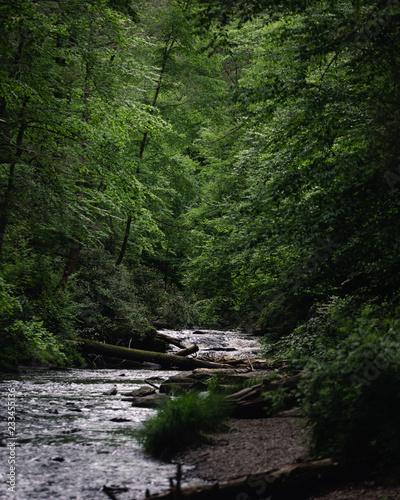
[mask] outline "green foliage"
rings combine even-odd
[[[0,7],[0,252],[2,277],[16,286],[16,295],[21,301],[21,321],[37,322],[58,338],[72,338],[76,333],[113,342],[127,342],[154,334],[148,323],[153,319],[166,320],[177,326],[188,324],[193,313],[181,285],[181,263],[191,245],[190,230],[178,219],[199,196],[195,174],[199,164],[188,148],[198,137],[203,115],[202,104],[212,92],[214,101],[219,87],[214,66],[204,52],[191,21],[191,6],[182,9],[180,2],[138,2],[133,9],[117,0],[70,1],[55,3],[5,0]],[[130,233],[126,249],[126,267],[115,268],[129,217]]]
[[[73,324],[76,308],[73,303],[69,287],[63,284],[60,278],[57,267],[51,258],[35,253],[30,250],[26,250],[18,254],[14,253],[10,255],[10,261],[1,269],[4,282],[11,283],[20,305],[19,315],[21,319],[30,321],[31,319],[41,321],[47,330],[56,334],[63,338],[70,338],[74,335]]]
[[[196,313],[190,300],[189,297],[185,296],[182,292],[176,289],[170,289],[163,294],[163,299],[159,307],[156,312],[156,316],[170,325],[174,328],[181,328],[187,326],[196,322]]]
[[[264,394],[265,404],[265,410],[269,417],[275,416],[279,412],[287,410],[292,408],[296,405],[298,401],[298,397],[294,390],[290,391],[286,388],[281,388],[277,391],[269,392]]]
[[[211,432],[216,430],[227,415],[228,411],[224,396],[213,393],[199,393],[193,392],[176,398],[167,400],[159,410],[156,416],[147,420],[135,435],[146,451],[158,457],[167,458],[180,449],[196,442],[201,438],[204,432]]]
[[[303,410],[312,426],[312,445],[314,454],[334,455],[349,463],[358,464],[373,461],[379,466],[397,462],[399,458],[400,436],[397,423],[400,417],[399,385],[400,381],[400,352],[399,347],[400,325],[398,320],[379,321],[371,309],[366,309],[362,315],[354,320],[346,320],[341,332],[345,339],[337,349],[331,349],[326,352],[324,359],[312,358],[306,367],[306,375],[300,387],[303,397]]]
[[[126,346],[133,341],[133,345],[149,331],[149,322],[148,311],[145,305],[140,299],[132,274],[123,266],[115,266],[114,257],[103,249],[95,249],[81,253],[79,272],[71,279],[71,288],[73,292],[73,299],[77,304],[75,332],[80,336],[113,344],[121,343]]]
[[[74,350],[70,348],[65,349],[63,339],[53,334],[44,326],[44,322],[37,319],[29,319],[32,313],[27,306],[28,303],[24,295],[16,295],[14,286],[9,285],[4,279],[0,278],[0,325],[3,345],[0,360],[0,371],[7,371],[15,369],[18,364],[28,364],[32,363],[64,365],[74,359]],[[67,356],[66,350],[70,352]]]
[[[316,302],[323,303],[332,295],[358,294],[360,302],[369,303],[372,298],[394,304],[398,281],[399,210],[396,191],[398,179],[392,175],[398,164],[398,149],[395,138],[399,125],[396,107],[400,97],[397,79],[399,58],[389,40],[398,38],[400,28],[397,4],[381,10],[372,2],[366,2],[357,14],[350,3],[314,2],[302,5],[296,1],[287,6],[267,4],[270,10],[237,28],[235,23],[225,25],[226,41],[233,65],[246,54],[247,65],[241,66],[229,97],[239,134],[219,134],[222,139],[210,147],[214,156],[208,155],[217,175],[209,184],[207,202],[191,214],[203,232],[202,253],[194,258],[188,271],[189,280],[197,286],[200,300],[211,302],[210,315],[225,315],[247,328],[268,333],[269,338],[276,340],[306,321],[309,308]],[[368,30],[375,21],[376,30]]]
[[[103,341],[107,343],[127,345],[139,347],[142,343],[151,342],[155,330],[150,326],[153,320],[167,322],[175,327],[185,326],[193,320],[193,314],[189,299],[184,296],[182,292],[171,286],[166,290],[162,275],[155,270],[148,266],[136,264],[134,271],[126,265],[115,266],[114,256],[103,248],[83,250],[79,259],[79,270],[69,282],[73,300],[76,305],[75,331],[78,336]]]
[[[207,390],[212,393],[221,394],[227,395],[235,393],[245,388],[249,388],[262,382],[266,378],[263,376],[257,376],[246,379],[241,382],[229,384],[227,381],[225,376],[217,374],[207,381]]]
[[[26,360],[33,360],[42,363],[53,363],[61,365],[66,362],[66,358],[65,354],[61,352],[59,343],[55,337],[43,327],[43,322],[33,321],[27,321],[15,320],[9,327],[5,329],[5,338],[13,344],[16,353],[21,352]]]
[[[342,340],[346,338],[345,334],[341,329],[344,315],[351,317],[356,314],[350,300],[332,296],[326,303],[316,304],[312,307],[313,311],[308,320],[298,326],[289,334],[284,336],[276,342],[267,335],[260,339],[267,357],[272,357],[277,361],[285,359],[289,359],[295,368],[303,369],[311,356],[314,359],[322,359],[326,356],[326,351],[339,346]]]
[[[212,378],[207,381],[207,389],[209,392],[214,394],[217,393],[225,392],[221,385],[224,385],[225,381],[225,377],[222,375],[215,374]]]

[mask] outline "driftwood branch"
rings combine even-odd
[[[266,498],[270,494],[281,494],[280,498],[292,498],[291,493],[296,492],[300,489],[314,488],[316,484],[329,478],[338,473],[339,469],[337,464],[331,458],[320,460],[288,465],[277,470],[273,469],[254,474],[238,477],[228,481],[223,481],[212,484],[196,484],[179,488],[179,498],[191,500],[223,500],[238,499],[245,500]],[[172,500],[176,498],[175,486],[163,493],[146,496],[152,500]]]
[[[275,392],[284,388],[290,391],[295,389],[301,378],[301,374],[297,374],[290,377],[279,379],[265,379],[263,382],[230,395],[226,398],[231,406],[233,416],[240,418],[257,418],[265,416],[265,409],[266,403],[264,394],[268,392]]]
[[[196,345],[192,345],[175,353],[173,353],[177,356],[187,356],[191,354],[196,353],[199,349],[200,348]]]
[[[159,339],[162,340],[166,343],[174,345],[177,347],[179,347],[181,349],[185,349],[185,346],[180,340],[166,334],[159,332],[157,332],[155,336]]]

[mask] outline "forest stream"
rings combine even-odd
[[[16,483],[16,494],[7,492],[6,477],[0,484],[0,497],[21,500],[47,499],[78,500],[110,498],[105,489],[120,500],[143,499],[147,488],[152,492],[164,490],[169,486],[169,478],[175,476],[176,464],[156,460],[145,454],[132,435],[132,430],[136,428],[146,419],[155,414],[153,409],[132,407],[130,401],[124,401],[124,393],[140,388],[147,380],[156,385],[178,372],[172,370],[150,369],[79,369],[57,370],[23,368],[18,375],[4,376],[0,383],[1,396],[3,400],[1,418],[6,421],[6,405],[4,401],[11,387],[15,389],[16,399],[16,454],[17,460]],[[181,340],[188,345],[195,343],[199,345],[199,354],[228,352],[234,356],[252,357],[260,351],[256,338],[236,332],[200,331],[184,330],[164,332]],[[9,454],[6,439],[1,441],[0,451],[2,464],[6,464]],[[118,391],[116,395],[105,395],[114,385]]]

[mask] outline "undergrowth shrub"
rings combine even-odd
[[[74,336],[73,322],[76,312],[69,288],[60,278],[60,270],[50,257],[36,254],[27,250],[20,255],[16,256],[12,261],[1,266],[0,272],[4,285],[19,304],[18,319],[25,321],[37,321],[42,322],[45,329],[63,338],[69,338]]]
[[[71,280],[71,284],[77,309],[76,331],[79,336],[113,344],[121,342],[126,346],[132,339],[134,344],[136,339],[142,339],[149,330],[149,320],[145,305],[140,300],[132,275],[123,265],[116,267],[113,256],[103,249],[85,249],[81,257],[78,270]]]
[[[145,421],[142,426],[137,430],[135,435],[146,451],[157,457],[166,458],[170,456],[175,452],[201,439],[203,433],[217,430],[228,413],[228,408],[224,396],[218,394],[193,392],[173,399],[168,399],[160,408],[156,416]]]
[[[340,333],[344,339],[338,349],[328,349],[324,356],[312,358],[306,366],[306,375],[299,388],[302,393],[304,413],[312,425],[312,452],[316,455],[328,455],[338,457],[346,463],[361,464],[366,462],[379,464],[396,463],[400,458],[400,358],[400,320],[378,320],[372,309],[367,308],[360,317],[344,321]]]
[[[309,319],[298,326],[289,334],[281,338],[277,341],[273,341],[268,335],[264,336],[261,340],[264,350],[265,355],[277,361],[289,359],[293,367],[300,369],[304,368],[310,358],[317,359],[324,359],[328,350],[339,347],[342,341],[347,337],[349,333],[346,328],[343,328],[343,318],[358,317],[359,311],[353,303],[352,298],[340,298],[336,296],[332,296],[323,303],[313,305],[314,311]]]
[[[283,387],[278,389],[277,391],[268,392],[263,394],[265,402],[264,410],[269,417],[275,416],[279,412],[291,409],[298,404],[298,393],[294,390]]]
[[[64,365],[70,363],[74,357],[74,347],[65,348],[64,339],[50,332],[46,327],[44,321],[33,315],[32,310],[33,306],[29,307],[26,296],[21,294],[17,295],[14,286],[7,283],[0,277],[0,327],[2,334],[2,348],[0,358],[0,371],[7,371],[14,370],[20,364],[34,363]]]
[[[166,321],[174,327],[185,326],[190,320],[190,310],[188,302],[182,294],[171,286],[166,290],[160,274],[153,270],[137,264],[134,271],[123,265],[115,266],[115,257],[100,247],[99,249],[86,249],[82,252],[77,273],[71,279],[71,284],[74,294],[77,310],[76,330],[79,336],[113,344],[120,343],[134,347],[141,347],[142,343],[151,342],[155,332],[151,325],[154,320]],[[155,346],[147,346],[156,351]]]
[[[193,307],[188,298],[178,291],[170,287],[168,291],[165,291],[161,304],[157,310],[157,317],[170,325],[174,328],[185,327],[192,323],[194,316]]]

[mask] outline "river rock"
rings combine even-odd
[[[114,386],[109,390],[104,392],[103,395],[116,395],[118,392],[118,390],[116,386]]]
[[[59,413],[57,409],[46,409],[46,413],[54,414],[58,414]]]
[[[165,382],[160,386],[160,393],[171,394],[182,392],[188,392],[196,390],[200,391],[207,390],[207,384],[191,376],[192,372],[187,373],[185,372],[171,377]]]
[[[273,370],[262,370],[252,371],[246,368],[237,368],[217,369],[199,368],[192,371],[190,375],[195,379],[204,381],[208,381],[216,377],[221,380],[221,383],[228,384],[241,384],[252,379],[262,379],[268,376]]]
[[[159,406],[165,399],[167,396],[163,394],[162,394],[154,393],[156,394],[151,394],[146,396],[133,398],[132,406],[134,407],[155,408]]]
[[[173,394],[179,392],[188,392],[196,390],[201,391],[207,390],[209,382],[215,379],[221,386],[232,385],[241,385],[252,379],[262,379],[267,377],[271,372],[271,370],[250,371],[249,369],[235,369],[231,368],[223,369],[198,368],[190,372],[185,372],[172,376],[160,386],[160,393]]]
[[[126,393],[124,393],[124,396],[131,396],[136,398],[139,397],[147,396],[155,393],[156,391],[157,390],[153,387],[149,387],[151,386],[144,385],[144,386]]]

